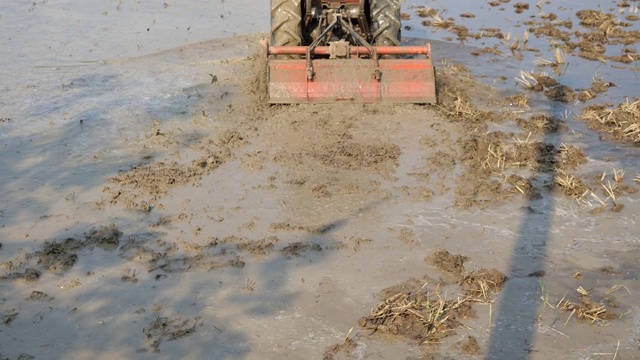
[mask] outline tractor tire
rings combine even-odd
[[[370,13],[373,44],[377,46],[397,46],[401,45],[401,11],[400,0],[370,0]]]
[[[276,46],[299,46],[302,42],[302,8],[301,4],[302,0],[271,0],[271,45]]]

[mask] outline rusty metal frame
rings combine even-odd
[[[312,49],[302,46],[273,47],[266,45],[266,52],[269,58],[267,68],[269,102],[273,104],[351,102],[436,103],[435,73],[432,62],[430,44],[422,46],[374,46],[370,49],[365,46],[349,46],[350,58],[331,59],[331,46],[317,46]],[[307,60],[310,60],[316,73],[310,80],[307,75]],[[374,53],[378,56],[389,55],[402,58],[381,58],[375,66],[371,58]],[[291,55],[303,57],[296,59],[282,59],[277,55]],[[377,67],[380,71],[377,79],[371,76]],[[404,58],[403,55],[413,55],[413,58]]]

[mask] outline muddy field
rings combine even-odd
[[[104,8],[79,7],[71,11],[65,0],[12,6],[0,13],[16,30],[1,41],[13,62],[2,70],[0,102],[0,308],[0,359],[192,358],[237,359],[640,359],[640,240],[638,233],[640,173],[640,101],[637,97],[638,2],[631,1],[566,5],[500,0],[458,9],[438,0],[403,4],[405,43],[433,41],[439,105],[346,104],[266,106],[264,60],[259,43],[269,19],[249,1],[240,1],[235,9],[224,3],[142,4],[111,0]],[[85,21],[93,24],[85,39],[69,37]],[[122,27],[143,12],[139,30]],[[485,24],[498,16],[507,19],[502,29]],[[41,43],[48,26],[59,30],[49,32],[53,48]],[[219,36],[207,34],[211,18]],[[57,23],[69,13],[77,22]]]

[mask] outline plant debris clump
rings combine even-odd
[[[430,344],[439,342],[439,340],[455,334],[455,329],[461,326],[460,319],[477,317],[472,305],[477,302],[490,302],[494,294],[500,291],[507,279],[503,273],[495,269],[480,269],[469,272],[465,270],[464,263],[469,258],[461,255],[454,255],[445,250],[438,250],[431,256],[427,257],[425,261],[432,264],[441,270],[455,276],[462,294],[454,299],[441,296],[439,284],[435,289],[428,288],[426,283],[417,279],[411,279],[401,284],[384,289],[379,295],[381,301],[368,315],[358,320],[361,327],[378,332],[402,336],[417,344]]]

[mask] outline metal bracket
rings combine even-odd
[[[350,46],[348,42],[344,40],[329,42],[330,54],[330,59],[346,59],[350,58],[351,51],[350,50]]]
[[[312,59],[312,55],[313,51],[320,43],[325,36],[337,25],[339,20],[341,20],[341,14],[336,14],[334,20],[307,48],[306,55],[306,68],[307,78],[309,81],[313,80],[315,74],[313,70]]]
[[[373,69],[372,78],[378,81],[381,81],[382,73],[379,64],[379,58],[377,54],[376,49],[354,30],[350,23],[343,18],[343,14],[336,12],[331,12],[334,18],[330,25],[307,47],[306,54],[306,74],[309,81],[314,80],[315,74],[313,69],[312,56],[314,50],[332,29],[339,24],[341,28],[349,33],[358,44],[365,47],[369,50],[371,58],[373,62]],[[330,43],[330,58],[348,58],[350,55],[350,46],[347,41],[342,40]]]
[[[371,54],[372,59],[374,63],[374,68],[372,78],[378,81],[381,81],[382,72],[381,72],[378,60],[378,56],[375,48],[364,39],[352,28],[350,24],[345,21],[344,19],[340,18],[341,26],[342,24],[343,29],[347,30],[354,39],[369,50]]]

